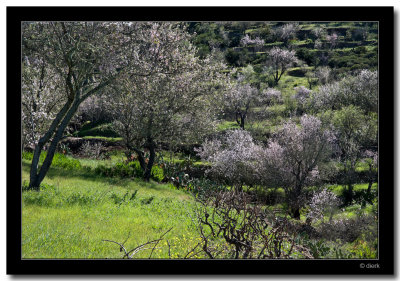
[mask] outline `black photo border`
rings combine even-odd
[[[394,90],[394,7],[302,7],[7,7],[7,81],[7,171],[7,274],[44,275],[64,274],[95,275],[111,274],[116,275],[138,274],[145,275],[187,274],[230,275],[297,275],[301,274],[314,275],[374,275],[378,274],[393,275],[395,262],[394,217],[394,166],[394,109],[395,105]],[[22,21],[113,21],[123,21],[274,21],[379,21],[379,240],[379,258],[375,260],[216,260],[183,260],[153,259],[149,260],[55,259],[21,259],[21,186],[16,184],[21,177],[21,164],[20,139],[21,133],[19,112],[21,112],[21,69],[21,36],[20,27]]]

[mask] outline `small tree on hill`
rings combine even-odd
[[[298,32],[300,28],[298,23],[287,23],[280,27],[275,31],[275,33],[284,44],[287,47],[291,39],[294,39],[296,36],[297,31]]]
[[[267,66],[268,66],[272,76],[274,80],[274,84],[277,85],[282,76],[286,71],[287,69],[297,62],[297,59],[295,55],[295,51],[291,51],[279,48],[280,47],[273,47],[268,53]]]
[[[239,80],[239,82],[233,85],[230,90],[225,93],[223,98],[224,98],[225,109],[229,111],[233,111],[235,114],[235,118],[238,125],[243,129],[245,128],[245,123],[250,107],[254,105],[260,98],[258,90],[248,84],[241,84]]]
[[[326,40],[327,40],[329,44],[331,49],[333,49],[337,46],[338,42],[338,35],[336,33],[332,33],[334,34],[328,35],[326,36]]]
[[[241,40],[240,42],[242,46],[246,46],[244,47],[250,46],[254,47],[254,51],[259,51],[260,49],[264,44],[265,43],[264,40],[257,37],[255,39],[251,39],[247,33]]]

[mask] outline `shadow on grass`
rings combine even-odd
[[[57,167],[50,167],[46,177],[50,179],[59,178],[75,178],[97,182],[102,182],[106,184],[113,185],[117,185],[123,187],[129,187],[129,184],[133,182],[143,187],[161,191],[170,189],[164,184],[160,184],[154,181],[146,182],[139,178],[131,178],[111,177],[107,177],[96,174],[92,169],[91,171],[82,169],[78,170],[67,170]],[[24,161],[22,163],[22,168],[23,172],[29,174],[30,170],[30,164]]]

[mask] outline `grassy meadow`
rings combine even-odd
[[[180,190],[172,189],[166,184],[161,184],[154,182],[147,183],[140,180],[109,178],[98,176],[87,170],[65,170],[54,167],[50,171],[43,184],[44,188],[39,192],[25,190],[22,194],[23,205],[22,210],[22,258],[122,258],[118,244],[102,240],[111,240],[122,243],[126,240],[125,247],[130,249],[151,240],[157,239],[164,233],[171,228],[153,254],[152,258],[169,258],[169,251],[168,242],[170,246],[171,258],[183,257],[191,248],[197,244],[195,228],[191,220],[190,213],[193,201],[190,195]],[[29,162],[24,160],[22,164],[22,181],[26,182],[29,178]],[[136,254],[135,258],[148,257],[151,250],[142,250]]]

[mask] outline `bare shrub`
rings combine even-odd
[[[128,250],[124,244],[126,243],[129,238],[129,237],[123,242],[122,243],[111,240],[103,240],[101,241],[108,242],[109,242],[117,244],[120,248],[120,252],[124,251],[124,253],[122,257],[124,260],[125,258],[130,259],[134,258],[134,255],[141,251],[150,250],[151,250],[149,254],[149,259],[152,257],[154,250],[159,249],[157,246],[159,243],[167,233],[171,231],[172,228],[163,233],[158,239],[150,240],[145,243],[139,245],[129,250]]]
[[[105,152],[105,147],[100,143],[96,143],[92,144],[88,141],[86,142],[84,142],[80,149],[80,154],[85,157],[96,159],[102,159],[106,157]]]
[[[196,216],[198,221],[197,225],[202,241],[202,249],[210,259],[221,258],[252,259],[290,258],[295,251],[300,252],[307,258],[312,258],[307,249],[301,246],[296,244],[295,239],[296,233],[288,234],[287,229],[289,225],[286,220],[279,221],[275,219],[273,214],[265,211],[261,206],[251,201],[250,196],[244,192],[236,190],[225,192],[215,192],[202,200],[197,200]]]

